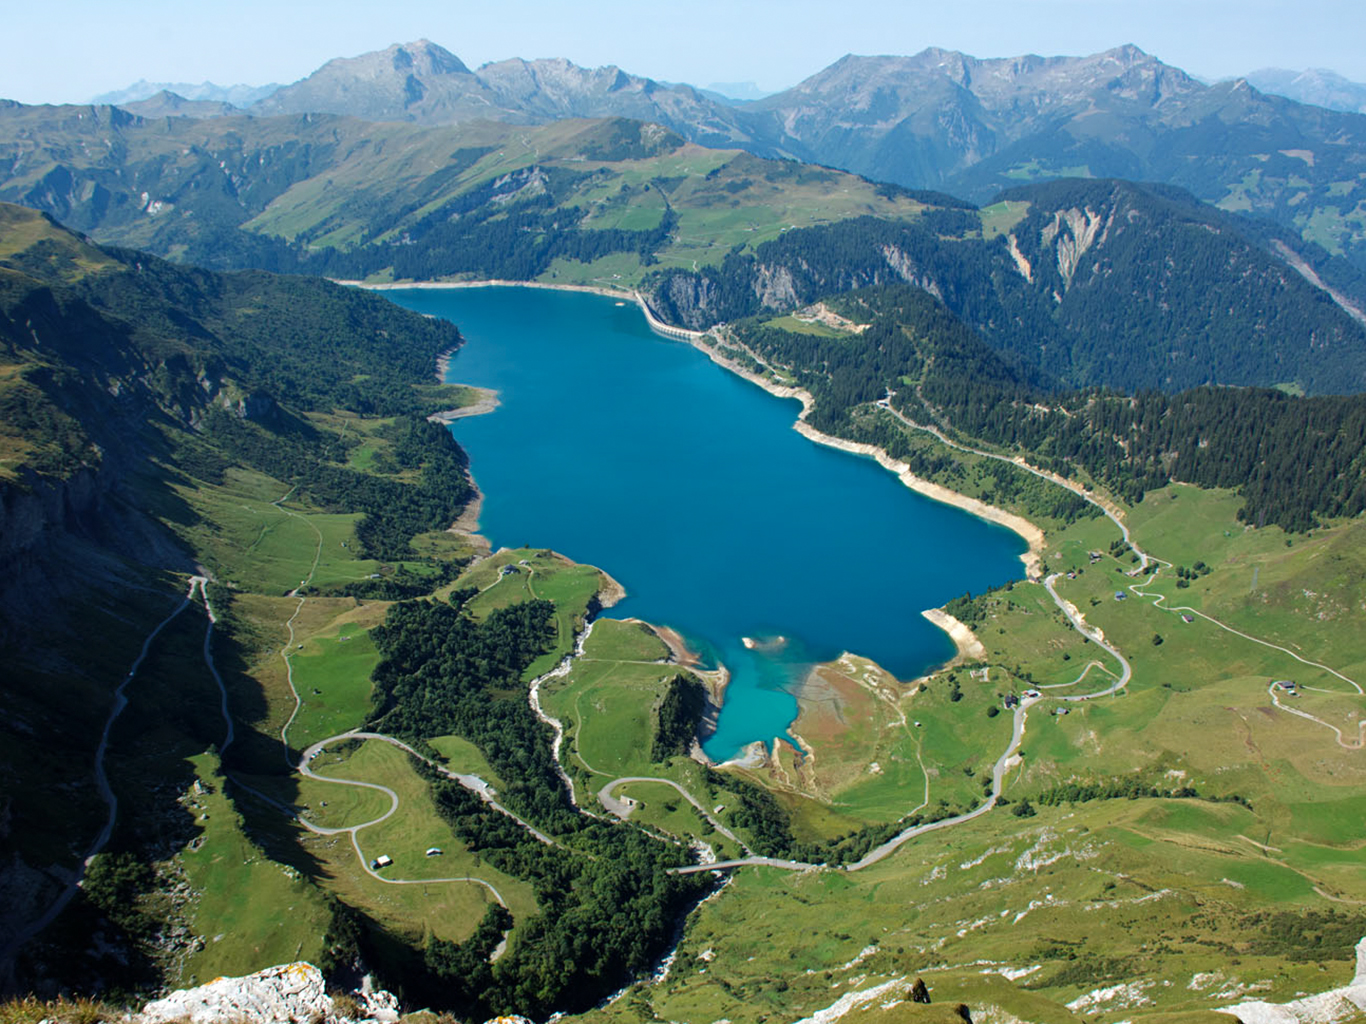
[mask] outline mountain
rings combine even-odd
[[[957,201],[874,184],[840,172],[692,145],[658,125],[621,119],[571,120],[527,128],[479,120],[448,126],[378,123],[320,114],[268,117],[142,119],[116,107],[29,107],[13,104],[0,109],[0,198],[33,206],[98,239],[226,269],[248,266],[351,277],[390,272],[407,278],[460,274],[528,278],[551,272],[581,284],[607,273],[635,282],[653,261],[685,266],[719,259],[732,247],[776,237],[784,230],[863,215],[902,218]],[[610,270],[594,262],[612,257]]]
[[[668,85],[630,74],[612,66],[588,70],[563,59],[528,60],[514,59],[487,64],[472,72],[458,57],[430,41],[420,40],[355,57],[332,60],[301,81],[280,89],[251,108],[254,114],[332,113],[379,121],[408,121],[425,124],[451,124],[478,118],[521,124],[539,124],[567,118],[627,117],[660,123],[698,142],[724,144],[746,138],[726,106],[686,85]]]
[[[240,84],[222,87],[207,81],[198,84],[184,83],[150,82],[143,79],[124,89],[107,92],[93,98],[90,102],[95,105],[114,105],[121,106],[151,98],[162,92],[170,92],[189,100],[228,104],[234,107],[245,108],[269,95],[281,86],[275,83],[259,86]]]
[[[1307,267],[1295,268],[1270,240],[1250,231],[1242,220],[1206,206],[1180,190],[1113,180],[1068,179],[1015,189],[987,210],[961,213],[952,235],[948,215],[897,224],[862,219],[788,233],[702,270],[666,269],[655,279],[654,301],[664,316],[694,328],[808,304],[832,293],[891,283],[907,282],[929,293],[1040,382],[1172,391],[1204,384],[1249,385],[1295,384],[1313,392],[1345,393],[1366,390],[1366,316],[1346,299],[1330,295]]]
[[[711,96],[718,96],[727,102],[740,103],[761,99],[772,94],[768,91],[760,89],[756,82],[748,80],[739,82],[714,82],[702,87],[704,92]]]
[[[379,297],[319,280],[249,272],[224,275],[175,266],[143,253],[101,248],[30,209],[0,203],[0,585],[0,776],[6,778],[0,834],[0,982],[11,975],[14,951],[65,906],[68,914],[27,951],[17,976],[95,987],[113,971],[130,986],[155,978],[153,928],[126,929],[108,920],[138,913],[109,876],[111,901],[101,910],[98,859],[77,890],[89,854],[162,856],[188,820],[163,786],[186,788],[195,771],[185,756],[223,742],[219,692],[198,657],[184,658],[178,643],[209,646],[203,617],[166,618],[183,604],[188,576],[213,576],[202,595],[223,613],[217,645],[228,672],[230,590],[251,590],[268,600],[284,591],[272,576],[291,549],[283,544],[264,562],[243,557],[236,530],[264,539],[261,523],[326,510],[345,522],[357,580],[381,571],[379,559],[426,561],[406,544],[417,531],[444,531],[470,496],[463,451],[425,415],[453,403],[449,392],[429,384],[435,359],[461,342],[453,326],[402,310]],[[325,418],[338,409],[388,419],[406,465],[348,467],[348,443]],[[145,635],[165,619],[167,643],[143,664],[120,731],[112,729],[116,687],[139,657]],[[108,739],[108,774],[125,810],[115,826],[95,763],[106,763],[102,736]],[[298,912],[326,929],[328,917],[319,900],[295,888]],[[225,802],[223,841],[250,844]],[[232,683],[244,723],[259,700]],[[145,756],[157,761],[154,784],[135,763]],[[114,945],[90,951],[94,934],[105,934]],[[164,902],[156,913],[164,920],[178,912]],[[155,696],[170,681],[176,697]]]
[[[121,108],[140,117],[152,118],[163,117],[180,117],[203,118],[226,116],[240,111],[230,103],[211,100],[190,100],[166,89],[147,98],[120,104]]]
[[[1298,71],[1276,68],[1265,68],[1244,76],[1249,84],[1264,93],[1282,96],[1304,103],[1339,111],[1366,114],[1366,84],[1354,82],[1328,69],[1312,69]]]
[[[335,58],[301,81],[280,88],[255,104],[255,112],[262,115],[308,113],[340,113],[375,121],[422,120],[428,123],[445,123],[508,114],[487,87],[454,55],[424,39],[351,58]]]
[[[777,133],[769,137],[801,158],[831,163],[886,180],[946,183],[959,173],[996,156],[1014,142],[1045,127],[1055,130],[1082,112],[1106,122],[1178,100],[1202,88],[1198,82],[1129,46],[1084,58],[1027,56],[983,61],[961,53],[932,48],[910,57],[849,55],[792,88],[753,104],[753,114],[766,117]]]
[[[668,85],[627,73],[613,66],[587,70],[562,59],[529,61],[514,59],[480,66],[477,76],[498,95],[503,105],[537,121],[575,117],[625,117],[658,123],[701,145],[733,147],[749,138],[726,106],[720,105],[689,85]]]
[[[343,278],[418,279],[464,276],[647,286],[665,316],[692,327],[802,304],[832,292],[893,280],[918,282],[1021,364],[1067,384],[1176,389],[1203,384],[1295,384],[1317,393],[1364,389],[1359,276],[1342,289],[1326,279],[1351,273],[1289,231],[1217,211],[1178,191],[1103,180],[1027,187],[981,212],[941,194],[911,192],[813,166],[689,144],[660,126],[620,118],[518,126],[481,121],[445,126],[365,122],[333,115],[144,119],[117,108],[10,106],[0,112],[0,198],[40,208],[99,239],[227,269],[247,266]]]
[[[1366,270],[1366,228],[1354,212],[1366,196],[1366,118],[1267,95],[1242,80],[1208,85],[1130,45],[1083,57],[1029,55],[988,60],[933,47],[913,56],[847,56],[788,90],[744,104],[681,85],[667,85],[611,67],[589,70],[562,60],[502,61],[472,71],[446,50],[424,40],[351,59],[332,61],[304,80],[278,91],[252,108],[261,114],[325,112],[375,119],[447,124],[479,117],[528,125],[566,117],[620,116],[653,121],[700,145],[742,148],[761,156],[798,159],[913,188],[942,190],[981,202],[1017,184],[1066,176],[1115,177],[1178,184],[1206,202],[1273,220]]]
[[[934,48],[912,57],[846,57],[791,89],[744,108],[758,139],[794,156],[913,187],[938,188],[981,201],[1014,184],[1060,176],[1120,177],[1179,185],[1206,202],[1272,219],[1366,268],[1366,232],[1352,213],[1366,196],[1366,118],[1263,95],[1243,80],[1207,85],[1130,45],[1087,57],[1036,57],[985,60]]]

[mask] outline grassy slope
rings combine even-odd
[[[325,225],[332,230],[312,244],[343,245],[358,240],[370,216],[360,204],[350,208],[337,202],[341,189],[354,189],[367,196],[376,191],[375,181],[384,181],[383,202],[392,203],[409,188],[423,188],[424,200],[380,238],[397,238],[408,225],[462,195],[503,176],[532,167],[559,168],[592,175],[561,202],[564,207],[587,210],[584,228],[642,230],[657,226],[667,204],[679,218],[671,243],[656,254],[662,265],[716,264],[734,245],[754,246],[794,227],[806,227],[867,214],[893,218],[913,217],[925,207],[912,199],[880,197],[874,185],[852,175],[823,171],[802,173],[785,164],[760,161],[736,150],[715,150],[687,144],[673,151],[646,158],[609,161],[583,159],[583,148],[598,130],[593,122],[568,121],[530,128],[485,125],[408,131],[421,139],[395,157],[396,147],[375,146],[349,156],[345,165],[294,185],[244,226],[248,230],[290,238]],[[563,283],[635,283],[644,271],[635,257],[619,254],[594,264],[560,263],[542,278]],[[439,133],[442,145],[490,146],[494,149],[432,190],[427,177],[440,164],[439,147],[421,132]]]
[[[1059,589],[1131,659],[1135,680],[1125,692],[1052,717],[1046,704],[1031,712],[1020,765],[1007,777],[1007,793],[1017,801],[1066,781],[1139,777],[1169,789],[1190,784],[1207,796],[1240,795],[1253,807],[1202,800],[1103,800],[1040,809],[1025,819],[1004,808],[976,821],[917,841],[860,875],[797,875],[764,869],[741,870],[724,895],[699,912],[669,977],[584,1020],[628,1020],[645,1005],[666,1019],[797,1017],[892,977],[924,975],[938,1000],[965,1001],[976,1019],[1074,1021],[1081,1015],[1156,1021],[1158,1012],[1200,1014],[1251,991],[1278,1000],[1344,983],[1352,972],[1347,957],[1296,959],[1293,946],[1254,947],[1266,910],[1349,912],[1366,897],[1360,866],[1366,751],[1342,748],[1326,729],[1273,708],[1267,680],[1286,677],[1333,693],[1307,691],[1296,706],[1349,727],[1366,714],[1366,702],[1341,681],[1199,619],[1190,622],[1135,595],[1117,603],[1113,593],[1135,583],[1127,555],[1091,563],[1088,551],[1106,551],[1118,532],[1103,518],[1048,531],[1049,566],[1078,573]],[[1235,496],[1174,484],[1128,513],[1137,540],[1146,550],[1184,566],[1203,560],[1213,571],[1180,590],[1171,571],[1151,588],[1242,629],[1275,638],[1353,677],[1361,677],[1361,523],[1340,523],[1299,538],[1237,524]],[[925,692],[904,692],[901,704],[925,725],[923,754],[936,800],[963,761],[993,760],[1005,733],[979,717],[999,692],[1073,681],[1091,659],[1115,666],[1067,627],[1040,585],[1020,583],[990,596],[977,631],[988,650],[986,678],[967,665],[934,673]],[[905,726],[868,708],[880,675],[875,665],[830,666],[804,703],[797,730],[813,747],[803,802],[789,798],[798,824],[822,821],[818,807],[868,819],[920,803],[923,784],[909,773],[849,784],[851,767],[888,763]],[[595,679],[594,708],[612,721],[614,675]],[[800,767],[786,760],[779,769],[751,774],[781,791],[796,788],[782,773]],[[601,750],[591,715],[584,717],[578,749]],[[928,741],[957,735],[981,743],[980,756],[968,746]],[[965,694],[959,703],[943,699],[952,673]],[[1080,687],[1099,688],[1109,678],[1094,668]],[[577,683],[573,675],[556,699],[564,709]],[[668,798],[640,787],[646,802]],[[614,699],[629,707],[629,686]]]
[[[321,862],[321,882],[325,887],[420,947],[429,935],[457,942],[469,936],[484,914],[490,896],[484,887],[470,882],[424,882],[420,880],[474,876],[485,879],[503,895],[519,922],[534,916],[537,908],[529,886],[490,867],[467,850],[435,812],[425,783],[409,765],[406,754],[385,743],[368,741],[352,754],[323,753],[313,765],[319,773],[387,785],[399,795],[400,811],[385,821],[360,831],[356,838],[367,861],[385,853],[395,861],[380,882],[364,872],[348,836],[306,837],[302,845]],[[350,814],[330,814],[328,824],[334,827],[358,823],[374,816],[372,800],[364,807],[356,807]],[[311,790],[317,803],[337,796],[356,792],[351,787],[315,782]],[[435,846],[443,855],[427,858],[424,851]],[[390,803],[380,795],[381,813]],[[398,880],[417,880],[420,884],[399,884]]]
[[[35,107],[12,113],[0,151],[25,154],[3,190],[10,198],[26,195],[59,165],[93,176],[115,195],[127,190],[128,167],[137,168],[138,189],[93,227],[99,240],[175,255],[194,234],[224,229],[290,240],[305,238],[310,247],[347,247],[363,241],[377,223],[385,229],[372,240],[386,245],[441,208],[502,177],[535,168],[586,176],[559,198],[564,207],[587,211],[584,228],[639,230],[657,225],[667,203],[679,218],[672,240],[657,254],[660,264],[688,267],[718,262],[733,245],[755,245],[788,230],[866,214],[895,218],[914,217],[925,207],[910,198],[881,196],[874,185],[855,175],[757,159],[738,150],[713,150],[673,140],[654,146],[655,156],[610,160],[612,121],[571,120],[540,126],[514,126],[482,122],[432,127],[328,117],[178,119],[119,127],[120,158],[110,159],[105,141],[111,129],[94,118],[63,117],[78,110]],[[617,254],[595,264],[561,263],[544,277],[571,284],[602,280],[634,284],[645,270],[634,255]],[[147,190],[168,205],[155,215],[135,214]],[[220,196],[220,177],[226,170],[243,186]],[[31,139],[48,140],[36,151]]]

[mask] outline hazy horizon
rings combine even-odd
[[[563,57],[588,68],[611,64],[654,79],[695,84],[753,81],[765,93],[788,88],[847,54],[911,54],[933,45],[982,57],[1085,55],[1131,42],[1169,64],[1210,80],[1239,76],[1264,68],[1327,68],[1355,81],[1366,81],[1366,54],[1357,43],[1366,36],[1366,5],[1344,0],[1304,0],[1292,7],[1277,0],[1148,0],[967,0],[959,4],[847,2],[832,23],[828,4],[807,0],[762,0],[741,5],[699,0],[649,19],[621,17],[620,6],[530,0],[514,19],[468,1],[410,0],[378,7],[355,0],[303,0],[285,5],[254,0],[213,7],[147,0],[126,7],[90,0],[56,0],[48,5],[8,11],[0,52],[0,97],[31,103],[87,102],[96,95],[126,88],[138,80],[228,85],[296,82],[326,62],[425,37],[453,52],[472,68],[505,58]]]

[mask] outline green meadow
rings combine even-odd
[[[499,872],[465,847],[436,812],[427,785],[409,763],[409,755],[387,743],[370,740],[353,751],[325,751],[312,764],[317,773],[385,786],[397,793],[400,809],[388,818],[356,832],[359,857],[349,835],[327,836],[300,835],[304,848],[320,861],[323,886],[401,934],[420,942],[430,935],[456,942],[467,937],[482,918],[491,896],[486,887],[470,881],[441,881],[472,876],[484,879],[500,893],[519,922],[535,915],[537,906],[529,885]],[[358,801],[356,818],[343,822],[340,815],[329,815],[329,827],[343,827],[369,821],[376,805],[386,811],[391,802],[381,794]],[[381,870],[382,881],[364,871],[360,858],[370,861],[382,855],[390,856],[394,864]],[[316,794],[353,792],[356,787],[318,781],[309,791]],[[441,855],[427,857],[427,849],[441,849]]]

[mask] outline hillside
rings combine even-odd
[[[1312,536],[1238,524],[1243,496],[1171,484],[1130,505],[1118,485],[1141,469],[1087,461],[1132,403],[1103,393],[1055,398],[919,286],[829,296],[822,309],[743,322],[713,340],[717,356],[814,392],[813,425],[881,443],[920,473],[1040,522],[1049,577],[951,603],[981,647],[909,686],[854,653],[815,668],[793,728],[809,757],[781,740],[743,763],[712,767],[680,754],[703,706],[698,685],[648,624],[592,617],[614,587],[596,570],[529,547],[468,563],[470,541],[444,531],[466,497],[463,453],[421,414],[465,396],[427,384],[435,355],[458,341],[451,328],[319,281],[195,271],[88,243],[30,211],[5,206],[0,254],[15,300],[5,306],[8,378],[32,415],[6,419],[17,474],[4,500],[80,478],[70,452],[109,478],[108,502],[180,560],[112,546],[97,528],[110,514],[74,516],[4,566],[40,559],[27,597],[66,587],[64,615],[33,605],[38,628],[6,646],[6,777],[19,780],[4,841],[21,921],[35,920],[108,813],[89,775],[115,682],[132,681],[102,760],[122,810],[63,914],[24,950],[17,977],[148,990],[308,957],[336,979],[373,971],[406,1002],[470,1016],[569,1010],[581,1021],[794,1019],[846,1005],[857,1019],[953,1019],[964,1002],[981,1018],[1072,1022],[1095,1011],[1158,1024],[1170,1013],[1202,1016],[1251,992],[1277,1001],[1347,983],[1361,931],[1358,842],[1361,700],[1345,683],[1366,664],[1357,618],[1362,523],[1322,507]],[[1272,402],[1312,410],[1319,430],[1353,401],[1260,395],[1252,414],[1270,425]],[[729,886],[707,871],[674,873],[703,851],[737,861]],[[1071,490],[1009,462],[1016,452],[1085,480]],[[1307,691],[1288,710],[1266,681],[1293,676]],[[869,859],[892,835],[921,827],[940,831]],[[904,1002],[922,974],[936,1004],[926,1011]],[[1343,436],[1305,443],[1344,451],[1361,430],[1344,418]],[[1128,524],[1129,540],[1086,497],[1089,487]],[[118,443],[139,468],[136,480],[113,477]],[[577,808],[620,812],[627,796],[633,824],[590,818]],[[1036,685],[1048,694],[1012,711],[1002,698]],[[1209,447],[1215,457],[1248,429],[1238,421]],[[841,541],[821,548],[832,557],[869,557]],[[945,417],[943,444],[917,417]],[[1158,398],[1136,426],[1167,419]],[[947,225],[976,211],[922,213]],[[1083,418],[1092,435],[1057,429]]]
[[[1244,76],[1248,83],[1263,93],[1278,95],[1303,103],[1350,113],[1366,113],[1366,85],[1352,81],[1328,69],[1318,68],[1296,71],[1280,68],[1263,68]]]
[[[600,594],[619,589],[599,572],[544,550],[488,553],[452,527],[473,494],[463,451],[432,413],[471,400],[468,390],[429,382],[438,358],[461,342],[451,325],[400,310],[378,297],[318,280],[185,269],[133,251],[101,249],[31,210],[0,205],[5,442],[2,658],[5,901],[0,980],[6,990],[134,993],[306,956],[336,978],[377,970],[409,999],[470,1015],[584,1009],[658,959],[686,909],[711,887],[704,877],[669,873],[692,858],[688,849],[632,826],[583,818],[567,799],[524,684],[567,656]],[[355,834],[373,826],[363,840],[390,852],[367,860]],[[561,971],[565,944],[576,944],[574,974]],[[385,781],[348,793],[355,773]],[[374,806],[375,791],[393,794],[390,813]]]
[[[1287,385],[1314,392],[1347,392],[1366,387],[1366,339],[1360,302],[1326,283],[1332,260],[1291,233],[1219,212],[1176,190],[1114,182],[1025,186],[981,211],[936,193],[912,193],[830,170],[693,145],[660,127],[629,120],[569,121],[522,129],[483,121],[448,127],[369,123],[329,116],[145,120],[117,108],[15,107],[0,112],[0,156],[11,158],[0,197],[38,207],[97,238],[221,268],[252,267],[376,281],[474,277],[631,287],[647,281],[661,313],[690,328],[803,304],[831,292],[894,279],[919,283],[1019,363],[1070,384],[1173,390],[1203,384]]]
[[[67,899],[86,853],[102,849],[156,861],[184,830],[171,787],[203,774],[210,781],[218,762],[182,760],[223,744],[217,697],[196,650],[190,615],[167,624],[168,647],[154,649],[123,730],[112,734],[109,776],[120,801],[134,809],[100,837],[105,811],[91,770],[114,696],[149,631],[181,604],[187,577],[211,575],[202,598],[217,606],[225,634],[235,595],[284,593],[306,575],[338,587],[357,579],[442,574],[442,563],[406,547],[412,535],[449,526],[469,496],[463,452],[423,415],[459,398],[427,384],[436,355],[460,343],[458,332],[367,295],[319,281],[249,273],[227,276],[174,267],[147,255],[98,248],[27,209],[0,205],[0,329],[2,429],[0,584],[5,795],[4,972],[14,971],[12,939]],[[89,892],[28,956],[54,978],[100,977],[121,955],[127,983],[143,983],[151,943],[118,939],[102,954],[71,937],[99,922],[99,900]],[[362,473],[346,465],[355,442],[316,417],[340,407],[362,410],[392,434],[395,460]],[[321,552],[309,571],[314,523],[353,553],[346,559]],[[297,889],[301,922],[326,928],[325,903]],[[230,672],[228,679],[245,719],[261,698]],[[219,840],[250,846],[224,806]]]
[[[756,135],[789,154],[911,187],[942,189],[980,201],[1015,184],[1060,176],[1119,177],[1177,185],[1222,208],[1264,216],[1366,269],[1366,240],[1355,212],[1362,198],[1357,173],[1366,157],[1366,122],[1361,115],[1328,110],[1262,94],[1242,80],[1207,86],[1131,45],[1085,57],[1022,57],[981,60],[958,52],[930,49],[911,57],[848,56],[791,89],[753,104],[753,112],[770,126]]]
[[[532,129],[481,121],[436,128],[318,115],[263,118],[143,119],[115,107],[10,107],[0,109],[1,199],[33,206],[105,242],[141,247],[168,257],[223,268],[255,267],[348,277],[386,274],[406,278],[464,274],[520,278],[560,272],[574,279],[635,280],[652,261],[683,266],[718,261],[731,247],[774,237],[787,229],[867,214],[902,220],[946,199],[872,184],[839,172],[759,159],[735,150],[702,149],[655,125],[623,120],[564,121]]]
[[[734,148],[748,137],[726,105],[687,85],[671,85],[630,74],[614,66],[587,69],[563,59],[512,59],[490,63],[473,70],[444,48],[424,39],[357,56],[330,61],[302,80],[280,88],[252,105],[253,115],[331,113],[378,121],[404,121],[431,125],[483,119],[519,124],[541,124],[561,119],[621,117],[658,123],[700,144]]]
[[[787,233],[710,269],[662,271],[651,280],[655,303],[665,316],[693,328],[811,303],[831,293],[892,282],[906,282],[927,291],[1015,363],[1038,372],[1037,381],[1170,391],[1210,383],[1252,385],[1292,384],[1312,392],[1347,393],[1366,388],[1366,333],[1359,308],[1339,295],[1338,300],[1270,250],[1278,242],[1176,190],[1121,182],[1071,180],[1015,189],[984,210],[947,213],[905,224],[861,220]]]
[[[1241,521],[1304,532],[1327,520],[1359,517],[1366,508],[1366,400],[1361,396],[1298,398],[1277,390],[1203,387],[1170,394],[1147,390],[1132,397],[1101,389],[1044,388],[997,353],[920,289],[886,284],[829,298],[794,317],[759,316],[729,325],[725,338],[758,364],[798,383],[814,397],[807,421],[823,431],[883,448],[896,458],[908,460],[917,474],[955,488],[962,486],[941,460],[920,461],[879,409],[888,410],[913,423],[1026,460],[1069,479],[1089,480],[1126,503],[1141,503],[1145,494],[1176,481],[1236,490],[1247,504],[1237,513]],[[998,492],[1024,504],[1031,519],[1063,515],[1049,499],[1024,489],[1017,473],[1013,482],[997,480]],[[811,310],[833,310],[844,323],[860,325],[856,334],[823,329]]]
[[[309,76],[256,102],[253,113],[326,113],[389,121],[448,124],[484,118],[526,125],[567,118],[625,117],[658,123],[692,142],[829,166],[905,187],[942,190],[980,202],[1013,185],[1063,176],[1116,177],[1177,185],[1226,210],[1262,216],[1366,270],[1366,233],[1358,214],[1363,195],[1358,173],[1366,155],[1366,123],[1358,113],[1309,105],[1340,106],[1331,90],[1306,84],[1292,99],[1262,93],[1242,79],[1208,85],[1130,45],[1083,57],[1026,55],[988,60],[933,47],[913,56],[847,56],[783,92],[751,102],[724,101],[688,86],[659,83],[612,67],[585,69],[564,60],[507,60],[471,70],[441,46],[421,40],[356,57],[333,60]]]

